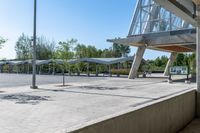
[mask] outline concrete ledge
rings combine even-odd
[[[145,105],[142,105],[135,108],[134,109],[123,112],[94,121],[87,123],[84,125],[80,125],[67,130],[66,132],[75,133],[175,133],[180,130],[184,127],[190,122],[192,121],[195,116],[195,112],[196,108],[195,109],[196,101],[195,103],[196,95],[196,91],[194,90],[191,90],[165,98],[155,101],[152,102]]]

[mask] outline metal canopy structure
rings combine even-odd
[[[132,68],[129,74],[129,78],[131,79],[136,77],[138,69],[140,65],[141,61],[146,49],[150,49],[155,50],[168,52],[172,53],[167,64],[164,75],[168,75],[168,69],[175,59],[176,53],[181,52],[195,52],[197,48],[196,41],[196,36],[198,31],[196,30],[198,15],[196,12],[197,6],[196,1],[198,4],[199,0],[165,0],[138,0],[135,9],[133,17],[129,31],[127,37],[123,38],[108,39],[107,41],[114,43],[121,44],[138,47],[138,49],[136,53],[136,57],[133,62]]]
[[[86,62],[99,64],[110,65],[114,64],[121,63],[128,61],[132,61],[134,57],[125,57],[121,58],[84,58],[79,61],[82,62]]]
[[[0,61],[0,66],[8,64],[9,65],[20,65],[29,64],[31,62],[27,61]]]
[[[98,66],[99,64],[106,65],[108,66],[109,76],[112,76],[111,71],[111,65],[117,64],[117,68],[120,69],[120,63],[128,62],[129,61],[133,61],[134,57],[124,57],[122,58],[91,58],[73,59],[68,60],[58,59],[40,60],[36,60],[36,66],[38,66],[38,72],[40,75],[42,71],[41,71],[44,65],[48,65],[48,74],[49,72],[50,74],[52,69],[52,74],[54,75],[56,71],[56,65],[63,65],[68,64],[70,65],[79,63],[83,62],[87,63],[87,75],[90,76],[90,73],[89,68],[90,68],[89,64],[92,63],[96,64],[96,75],[97,77],[99,73],[98,70]],[[23,69],[25,72],[25,65],[27,65],[27,69],[29,74],[29,67],[32,62],[31,60],[27,60],[25,61],[0,61],[0,72],[4,71],[3,70],[3,66],[6,65],[8,65],[9,72],[12,72],[14,66],[18,66],[23,65]],[[71,75],[71,71],[69,66],[68,69],[69,75]],[[17,67],[17,74],[20,70],[19,67]],[[78,70],[77,74],[80,75],[80,73]],[[120,76],[118,73],[117,76]]]
[[[127,38],[108,39],[109,43],[110,42],[127,45],[135,46],[139,47],[140,46],[144,46],[147,48],[161,51],[172,52],[191,52],[195,51],[196,47],[195,48],[196,40],[196,29],[192,26],[195,25],[195,20],[192,18],[194,13],[194,9],[191,7],[191,3],[188,2],[188,0],[181,0],[181,3],[187,3],[188,9],[184,9],[178,1],[175,5],[169,1],[175,1],[173,0],[138,0],[129,32]],[[176,16],[181,11],[177,11],[178,9],[188,13],[188,15],[182,15]],[[174,6],[182,7],[181,9],[174,8]],[[164,7],[169,7],[167,9]]]
[[[196,51],[196,59],[197,71],[196,69],[197,95],[196,100],[197,106],[197,116],[200,116],[200,0],[138,0],[128,35],[126,38],[121,38],[107,40],[110,42],[121,44],[134,46],[138,47],[129,76],[130,80],[136,77],[138,68],[139,68],[141,61],[146,49],[151,49],[163,51],[171,52],[171,55],[167,64],[164,75],[167,75],[169,67],[172,65],[176,57],[176,52],[192,52]]]
[[[194,52],[196,48],[196,29],[192,28],[193,29],[187,29],[172,31],[158,32],[148,33],[140,35],[133,35],[126,38],[114,39],[107,40],[110,42],[114,42],[115,43],[139,47],[140,46],[145,46],[146,48],[156,50],[168,52]]]
[[[75,59],[71,59],[66,61],[61,59],[56,59],[52,60],[54,59],[44,60],[36,60],[36,65],[40,66],[41,65],[47,65],[52,63],[59,64],[69,63],[70,64],[74,64],[82,62],[94,63],[98,64],[109,65],[120,63],[122,63],[128,61],[132,61],[134,57],[130,56],[132,57],[115,58],[89,58]],[[11,66],[17,65],[32,64],[31,60],[27,60],[25,61],[0,61],[0,66],[7,65],[13,65]]]

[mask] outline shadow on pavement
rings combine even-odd
[[[17,104],[30,104],[34,105],[38,104],[43,101],[49,101],[49,98],[51,97],[47,96],[38,96],[34,95],[20,94],[9,94],[7,95],[1,96],[0,99],[3,100],[13,101]]]

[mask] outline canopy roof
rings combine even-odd
[[[146,46],[147,48],[161,51],[174,52],[191,52],[195,51],[196,47],[196,29],[193,27],[196,25],[194,5],[191,0],[138,0],[131,25],[128,36],[125,38],[108,39],[109,43],[110,42],[127,45],[136,46]]]
[[[27,60],[25,61],[0,61],[0,65],[4,65],[8,64],[13,65],[21,65],[31,63],[31,61]]]
[[[123,57],[121,58],[84,58],[79,61],[83,62],[87,62],[100,64],[109,65],[113,64],[122,63],[127,61],[131,61],[135,58],[133,57]]]
[[[134,57],[125,57],[121,58],[88,58],[76,59],[72,59],[65,61],[67,60],[58,59],[40,60],[36,60],[36,65],[43,65],[52,63],[61,64],[67,63],[72,64],[80,63],[81,62],[85,62],[94,63],[108,65],[120,63],[128,61],[132,61]],[[30,64],[32,63],[31,60],[27,60],[25,61],[0,61],[0,66],[8,64],[11,65],[19,65]]]

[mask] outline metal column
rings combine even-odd
[[[27,74],[31,73],[30,72],[30,68],[28,63],[27,66],[28,67],[27,70]]]
[[[197,74],[197,89],[199,93],[200,91],[200,57],[199,59],[200,51],[200,6],[197,6],[197,13],[198,17],[197,22],[197,26],[196,31],[197,29],[196,42],[197,42],[196,46],[197,44],[196,49],[196,58],[197,64],[196,62],[197,66],[197,72],[196,70]]]
[[[111,70],[111,65],[107,66],[109,67],[109,77],[112,77]]]
[[[36,15],[37,11],[37,0],[34,0],[34,21],[33,36],[33,56],[32,65],[33,69],[32,67],[33,71],[32,76],[32,84],[31,88],[33,89],[37,89],[38,87],[36,85],[36,17],[37,13]]]
[[[117,76],[118,77],[120,77],[120,72],[119,74],[120,70],[119,72],[120,68],[120,63],[118,63],[117,66],[118,71]]]
[[[90,67],[88,62],[87,64],[87,75],[89,78],[90,74],[89,67]]]
[[[197,18],[197,23],[196,32],[197,30],[196,39],[196,72],[197,76],[196,74],[197,89],[197,102],[196,100],[197,104],[197,116],[200,117],[200,56],[199,58],[200,54],[200,5],[197,5],[196,9],[197,9],[196,13],[198,17]]]
[[[53,63],[52,66],[53,68],[52,75],[55,75],[55,63]]]
[[[96,77],[98,77],[98,64],[96,64]]]

